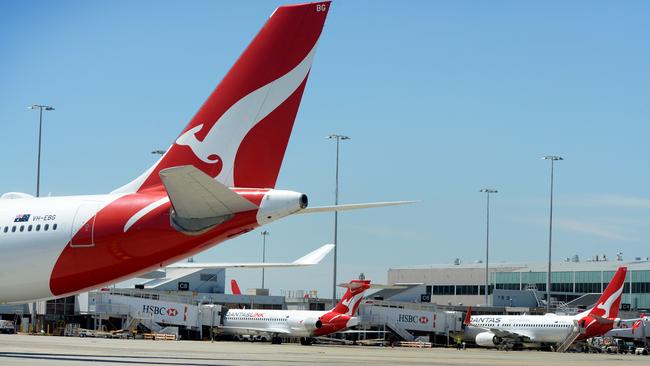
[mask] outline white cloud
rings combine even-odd
[[[554,206],[583,207],[609,207],[632,208],[650,208],[650,198],[633,196],[617,195],[591,195],[575,196],[561,195],[554,197]],[[549,197],[539,197],[539,198],[519,200],[519,203],[527,204],[548,205],[549,201]]]
[[[565,230],[614,240],[627,241],[632,241],[637,240],[626,235],[624,230],[621,226],[609,223],[610,224],[598,223],[591,221],[584,221],[572,219],[560,219],[554,221],[554,226]]]
[[[559,197],[556,201],[558,205],[581,206],[604,206],[617,207],[640,208],[650,208],[650,198],[633,196],[611,195],[594,195],[592,196],[579,196]]]

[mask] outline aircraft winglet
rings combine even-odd
[[[300,266],[305,266],[317,264],[334,248],[335,244],[326,244],[321,247],[292,262],[293,265]]]

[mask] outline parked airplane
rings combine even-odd
[[[275,189],[276,181],[330,4],[326,2],[282,6],[277,9],[172,145],[156,163],[136,179],[108,194],[97,195],[37,198],[24,193],[6,193],[0,200],[0,302],[17,302],[66,296],[134,277],[171,264],[268,223],[293,214],[385,206],[405,202],[379,203],[308,208],[307,195],[297,192]]]
[[[602,335],[619,325],[621,319],[617,318],[627,269],[626,267],[619,267],[611,281],[597,302],[595,307],[573,316],[564,316],[551,313],[543,315],[518,315],[510,316],[488,315],[472,316],[470,306],[465,321],[466,326],[465,337],[474,340],[478,346],[503,348],[522,347],[533,348],[548,345],[558,346],[558,351],[564,351],[576,340],[580,340]]]
[[[618,328],[612,329],[604,335],[607,337],[613,337],[625,339],[644,339],[650,335],[647,331],[650,323],[650,317],[643,313],[641,313],[639,318],[621,319],[621,321]]]
[[[313,341],[312,337],[322,336],[343,330],[358,324],[358,319],[355,314],[366,290],[370,287],[370,280],[352,280],[349,284],[339,285],[348,288],[344,296],[334,308],[328,311],[290,310],[267,310],[259,309],[237,310],[228,310],[223,319],[223,326],[219,328],[220,333],[238,336],[249,335],[270,336],[272,343],[277,344],[282,342],[281,336],[288,337],[300,337],[301,344],[310,345]]]

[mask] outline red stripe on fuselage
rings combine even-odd
[[[96,214],[94,230],[94,247],[71,247],[68,243],[55,264],[50,279],[50,289],[55,296],[73,293],[130,278],[136,274],[152,270],[163,264],[169,264],[197,253],[228,239],[251,230],[258,226],[256,218],[257,211],[250,211],[236,214],[232,219],[201,235],[191,236],[176,231],[170,224],[170,203],[164,204],[145,215],[124,233],[125,223],[137,212],[151,203],[165,197],[166,193],[159,189],[142,193],[123,196],[106,206]],[[250,189],[242,189],[237,192],[258,206],[267,190]]]

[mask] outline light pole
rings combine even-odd
[[[270,234],[268,230],[265,230],[261,232],[261,234],[263,238],[263,246],[262,259],[262,263],[265,263],[265,255],[266,237]],[[265,269],[266,268],[262,267],[262,283],[261,288],[264,289],[265,281]]]
[[[39,109],[39,123],[38,144],[37,167],[36,197],[40,197],[40,176],[41,154],[42,130],[42,124],[43,110],[48,111],[52,111],[56,109],[51,106],[35,104],[26,108],[31,109]],[[37,309],[37,304],[38,303],[34,302],[31,304],[32,308],[32,316],[33,314],[32,322],[36,322],[35,321]],[[41,323],[41,329],[43,326]]]
[[[548,266],[546,286],[546,312],[548,313],[550,310],[551,288],[551,259],[552,237],[553,210],[553,197],[554,175],[554,162],[557,161],[563,160],[563,158],[559,156],[550,155],[542,157],[543,160],[551,160],[550,192],[550,200],[549,223],[549,233],[548,256]]]
[[[48,111],[52,111],[56,109],[50,106],[34,104],[27,109],[39,109],[39,123],[38,146],[37,170],[36,196],[36,197],[40,197],[40,170],[41,152],[42,130],[42,124],[43,110]]]
[[[337,241],[338,233],[338,213],[336,210],[334,213],[334,248],[333,271],[333,287],[332,300],[333,304],[336,304],[337,268],[337,251],[338,245]],[[328,139],[336,139],[336,157],[335,190],[335,205],[338,205],[339,187],[339,149],[341,140],[349,140],[350,137],[342,135],[333,134],[326,137]]]
[[[479,191],[486,194],[487,203],[486,208],[486,239],[485,272],[485,303],[487,307],[488,302],[489,294],[488,296],[489,282],[489,234],[490,224],[489,226],[490,220],[490,194],[499,193],[494,189],[484,188]]]

